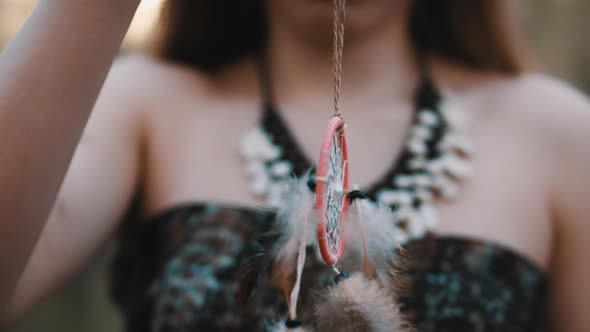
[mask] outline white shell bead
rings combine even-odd
[[[419,189],[417,190],[416,191],[416,197],[423,201],[424,202],[429,202],[433,200],[434,198],[434,196],[431,190],[427,189]]]
[[[257,128],[248,133],[240,145],[240,151],[243,157],[247,160],[257,160],[266,162],[280,157],[282,153],[281,147],[274,146],[267,135],[259,128]]]
[[[411,238],[419,238],[424,236],[428,230],[424,221],[419,214],[416,213],[412,211],[413,212],[409,212],[408,223],[408,232]]]
[[[440,108],[442,114],[446,122],[451,128],[456,129],[460,129],[466,127],[468,121],[466,112],[464,110],[456,99],[457,98],[445,98]]]
[[[247,166],[246,167],[246,171],[249,176],[251,176],[255,177],[266,172],[266,167],[264,163],[259,161],[253,160],[255,161],[248,162]]]
[[[458,186],[448,176],[444,175],[438,175],[434,180],[433,184],[437,191],[439,191],[443,198],[448,199],[452,199],[456,197],[458,193]]]
[[[408,206],[412,204],[414,199],[414,197],[411,193],[403,191],[400,191],[399,196],[399,203],[404,206]]]
[[[412,138],[407,142],[407,147],[409,151],[416,155],[422,155],[426,153],[427,151],[427,147],[425,143],[422,140],[414,138]]]
[[[430,126],[430,127],[438,125],[440,120],[438,116],[434,111],[430,110],[421,110],[418,115],[420,123],[424,125]]]
[[[411,170],[415,170],[422,169],[426,168],[427,163],[426,159],[418,157],[414,157],[408,161],[408,166]]]
[[[397,203],[397,192],[392,190],[384,190],[380,192],[379,192],[377,196],[377,200],[381,203],[385,205],[391,205]]]
[[[248,144],[255,144],[265,139],[264,134],[260,128],[255,128],[249,132],[245,135],[241,142],[241,145]]]
[[[249,142],[251,141],[244,141],[240,146],[240,153],[244,159],[249,160],[255,159],[256,158],[257,150],[257,145],[254,143]]]
[[[432,174],[439,174],[443,172],[444,170],[444,164],[442,160],[443,159],[437,158],[439,159],[434,159],[427,162],[426,169],[426,170]]]
[[[399,204],[403,206],[407,206],[411,204],[413,200],[413,195],[408,192],[399,190],[381,190],[377,196],[377,200],[381,203],[387,205]]]
[[[459,156],[452,154],[447,154],[443,159],[443,163],[444,169],[454,177],[459,178],[457,179],[463,180],[471,177],[473,173],[473,168],[470,162],[460,158]]]
[[[259,196],[263,196],[266,194],[269,187],[270,181],[268,176],[264,173],[252,179],[252,181],[250,187],[251,192],[255,195],[261,197]]]
[[[242,147],[247,146],[255,146],[265,142],[267,140],[266,135],[259,129],[261,128],[257,128],[252,130],[251,130],[244,138],[241,142],[240,146]]]
[[[435,229],[439,222],[438,219],[437,211],[436,210],[432,205],[428,204],[424,204],[418,209],[418,213],[421,217],[425,224],[426,228],[430,230]]]
[[[285,177],[290,175],[293,169],[292,164],[288,161],[279,161],[272,164],[270,170],[271,174],[276,177]]]
[[[454,150],[458,151],[468,156],[472,156],[475,152],[475,148],[473,144],[464,136],[456,133],[452,132],[445,135],[437,147],[438,151],[447,152]]]
[[[430,127],[423,125],[416,125],[412,130],[412,137],[423,141],[430,139],[432,136],[432,131]]]
[[[395,212],[398,219],[398,220],[402,221],[406,221],[408,224],[412,222],[413,217],[416,217],[412,208],[406,206],[402,206],[399,210]]]
[[[280,157],[282,153],[281,148],[270,145],[264,145],[266,146],[261,146],[258,156],[261,160],[267,161],[271,161]]]
[[[416,186],[423,187],[429,187],[432,185],[432,181],[431,176],[430,176],[426,174],[418,174],[413,177],[414,179],[414,183]]]
[[[393,182],[397,187],[405,188],[410,187],[414,184],[414,180],[412,176],[398,175],[399,176],[395,176]]]
[[[433,177],[433,188],[434,188],[439,191],[441,191],[446,182],[451,180],[444,174],[440,174],[438,175]]]
[[[458,187],[455,183],[451,182],[448,182],[442,189],[442,195],[445,199],[450,200],[454,199],[457,197],[458,193],[459,192]]]

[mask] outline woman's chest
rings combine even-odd
[[[546,185],[548,174],[538,159],[544,152],[537,146],[532,146],[517,133],[506,133],[492,124],[476,124],[468,131],[478,151],[472,158],[474,172],[470,179],[460,183],[457,196],[451,200],[440,200],[434,203],[440,218],[436,231],[441,234],[456,235],[485,239],[505,245],[530,258],[542,267],[547,267],[550,254],[552,231]],[[144,191],[146,215],[152,214],[167,207],[188,202],[223,202],[248,206],[264,205],[263,201],[252,194],[246,165],[239,151],[240,143],[251,129],[259,125],[260,111],[256,102],[230,103],[211,103],[206,110],[191,111],[186,105],[150,119],[145,155]],[[390,117],[391,124],[378,124],[370,121],[350,121],[349,135],[351,139],[351,167],[362,183],[372,183],[392,167],[403,143],[403,132],[409,121],[401,116],[396,119]],[[308,159],[313,158],[315,136],[320,137],[324,123],[314,117],[303,114],[302,119],[291,128]]]

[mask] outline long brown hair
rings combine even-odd
[[[511,74],[518,74],[532,67],[531,57],[523,43],[511,0],[412,0],[410,27],[411,38],[419,54],[438,54],[476,68]],[[157,56],[169,61],[191,65],[209,73],[249,55],[257,53],[264,47],[267,34],[267,21],[263,0],[167,0],[162,12],[159,28],[159,37],[156,50]]]

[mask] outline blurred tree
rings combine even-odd
[[[531,45],[539,56],[543,70],[574,83],[585,91],[590,92],[590,41],[586,35],[588,29],[586,25],[590,16],[590,1],[580,0],[518,0],[525,28],[531,40]]]

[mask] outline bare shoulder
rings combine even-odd
[[[204,92],[210,84],[208,76],[196,70],[188,69],[186,66],[170,63],[145,54],[130,54],[122,56],[114,63],[105,86],[106,89],[114,90],[131,102],[151,102],[158,99],[178,87],[190,82],[194,92]]]
[[[548,113],[547,116],[557,116],[563,118],[569,115],[589,113],[590,105],[586,96],[581,92],[569,84],[550,76],[535,73],[521,75],[514,77],[505,77],[501,76],[480,87],[479,91],[487,94],[503,106],[513,110],[517,108],[533,110]]]
[[[514,79],[503,80],[491,87],[491,97],[498,101],[501,106],[516,117],[521,117],[529,123],[529,127],[552,143],[552,147],[557,150],[567,147],[569,151],[577,151],[585,148],[590,141],[590,101],[583,93],[567,83],[549,76],[538,74],[527,74]]]
[[[552,164],[553,173],[562,173],[567,171],[569,165],[575,164],[579,165],[583,163],[590,168],[590,159],[581,160],[581,156],[586,155],[587,147],[590,143],[590,101],[586,95],[571,85],[558,79],[543,74],[525,74],[517,77],[506,77],[496,78],[484,84],[472,88],[466,93],[468,97],[476,99],[483,108],[478,117],[499,125],[495,130],[505,135],[514,136],[517,131],[518,137],[528,141],[530,147],[542,149],[545,155],[543,162]]]
[[[525,153],[532,156],[531,151],[536,151],[534,163],[530,165],[532,170],[548,169],[547,177],[550,202],[558,215],[569,215],[558,219],[567,220],[588,220],[579,216],[586,213],[586,203],[580,202],[580,197],[587,197],[590,188],[586,175],[590,165],[590,156],[587,151],[590,141],[590,101],[586,95],[569,84],[549,76],[538,74],[527,74],[514,78],[501,78],[471,89],[468,93],[484,101],[486,116],[491,119],[501,119],[493,123],[501,125],[493,127],[497,136],[513,138],[527,142]],[[505,142],[520,144],[512,139]]]
[[[517,75],[512,75],[476,70],[438,57],[435,61],[436,68],[443,80],[443,85],[457,92],[468,102],[478,103],[477,109],[489,116],[497,116],[509,119],[521,118],[525,119],[536,118],[529,123],[538,125],[546,123],[553,126],[557,129],[561,126],[582,125],[578,123],[580,119],[590,117],[590,104],[588,98],[581,92],[569,84],[556,78],[540,73],[528,73]],[[590,126],[590,122],[585,125]]]
[[[107,140],[114,133],[123,133],[138,134],[139,126],[146,105],[150,104],[150,98],[157,89],[152,85],[151,81],[154,76],[153,72],[155,68],[145,57],[133,55],[129,56],[125,55],[116,59],[101,90],[84,135],[83,142],[88,142],[90,137],[95,138],[99,137],[103,140]],[[112,133],[107,135],[104,133]]]
[[[190,98],[196,112],[204,106],[210,107],[212,102],[219,102],[230,101],[246,97],[251,97],[253,92],[257,85],[255,74],[251,63],[248,59],[215,73],[207,73],[188,65],[175,63],[145,54],[131,54],[120,58],[115,64],[112,71],[110,80],[112,85],[129,99],[152,105],[156,105],[173,100],[180,101]]]
[[[481,120],[488,120],[511,127],[516,124],[523,130],[533,135],[540,134],[547,138],[552,138],[555,143],[574,137],[585,138],[587,144],[590,140],[590,101],[583,93],[567,83],[551,76],[538,73],[529,73],[514,76],[479,72],[454,70],[455,80],[450,83],[452,89],[458,91],[460,96],[475,109],[475,115]]]
[[[231,92],[222,84],[226,82],[217,76],[204,73],[196,69],[186,65],[177,64],[144,54],[128,54],[117,59],[113,65],[97,103],[93,117],[98,120],[105,119],[101,122],[119,123],[123,131],[131,127],[149,127],[153,124],[172,125],[183,120],[187,114],[200,117],[203,121],[191,121],[198,123],[215,121],[216,115],[228,108],[217,105],[230,100]],[[216,108],[216,112],[210,111]]]
[[[243,136],[256,125],[261,111],[258,87],[252,67],[245,62],[214,73],[201,72],[192,66],[174,64],[161,60],[142,57],[123,60],[128,62],[123,69],[128,71],[121,79],[128,80],[128,75],[138,75],[125,85],[131,85],[141,91],[133,91],[134,98],[140,98],[145,129],[146,163],[150,165],[145,177],[145,200],[148,213],[185,201],[216,200],[242,202],[249,196],[231,189],[228,184],[234,185],[245,181],[238,169],[240,162],[236,148]],[[223,174],[223,180],[213,175]]]

